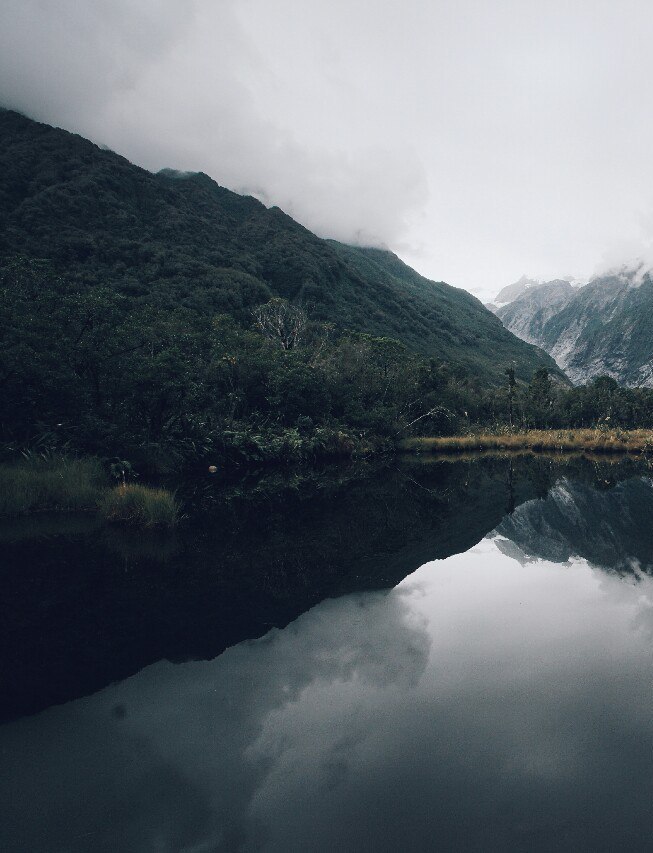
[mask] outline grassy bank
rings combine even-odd
[[[589,451],[597,453],[636,453],[653,452],[653,430],[627,430],[574,429],[570,430],[531,430],[520,432],[496,433],[472,433],[465,435],[445,437],[419,437],[406,439],[399,443],[399,449],[410,452],[441,453],[457,453],[477,451],[495,451],[518,450],[558,452]]]
[[[99,506],[101,515],[107,520],[113,522],[119,522],[141,527],[170,527],[177,523],[179,516],[179,507],[173,495],[165,489],[147,487],[139,484],[126,484],[107,491],[102,496]]]
[[[94,512],[105,520],[145,527],[172,527],[179,518],[179,508],[172,494],[162,489],[130,484],[111,487],[108,476],[100,460],[96,458],[74,458],[63,456],[44,457],[34,456],[17,462],[0,464],[0,517],[14,518],[41,512]]]
[[[106,475],[99,460],[94,458],[76,459],[57,457],[46,459],[35,457],[11,464],[0,465],[0,516],[17,516],[42,511],[83,511],[95,509],[106,481]]]

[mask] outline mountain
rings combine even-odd
[[[546,350],[574,383],[584,383],[600,375],[608,375],[628,386],[653,386],[653,282],[648,274],[642,276],[638,270],[623,270],[619,273],[596,278],[582,288],[574,288],[567,281],[557,280],[524,291],[511,302],[496,309],[496,314],[508,329],[521,338]]]
[[[495,313],[499,316],[506,327],[523,340],[533,343],[541,338],[543,330],[549,320],[573,297],[575,290],[567,280],[554,280],[549,282],[539,283],[528,289],[524,289],[510,301],[495,308]],[[502,293],[506,292],[507,288],[503,289]]]
[[[530,289],[538,287],[543,283],[539,280],[531,279],[524,275],[517,281],[512,284],[506,286],[499,292],[495,298],[494,303],[499,306],[512,301],[526,293]]]
[[[560,374],[549,355],[515,337],[475,298],[463,290],[422,277],[389,251],[344,245],[317,237],[276,207],[268,209],[258,200],[226,190],[203,173],[182,173],[167,169],[155,175],[80,137],[31,120],[13,111],[0,110],[0,264],[16,254],[48,259],[56,272],[85,287],[102,284],[130,297],[169,306],[181,305],[204,314],[227,313],[249,322],[251,308],[277,295],[308,306],[315,320],[334,322],[335,326],[398,339],[416,351],[459,366],[488,381],[501,382],[506,365],[515,362],[517,375],[527,381],[539,365]]]

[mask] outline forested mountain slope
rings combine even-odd
[[[83,287],[102,284],[128,297],[168,307],[180,305],[209,316],[221,312],[248,322],[251,308],[277,295],[304,304],[316,320],[333,322],[337,327],[397,338],[418,352],[459,365],[475,376],[499,382],[507,365],[514,362],[518,376],[528,381],[538,365],[559,372],[546,353],[516,338],[468,292],[422,278],[390,252],[346,246],[318,238],[277,208],[268,209],[257,200],[226,190],[202,173],[182,174],[167,169],[155,175],[76,135],[38,123],[11,111],[0,109],[0,262],[17,255],[49,259],[55,271]]]

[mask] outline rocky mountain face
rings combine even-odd
[[[561,280],[554,280],[523,290],[518,297],[497,309],[496,313],[514,334],[531,343],[544,337],[546,325],[573,296],[575,292],[569,282]]]
[[[628,386],[653,386],[653,281],[648,273],[622,270],[618,273],[596,278],[582,288],[575,288],[566,280],[557,280],[514,291],[520,294],[506,304],[493,309],[507,328],[523,340],[541,347],[551,355],[574,383],[580,384],[602,375],[608,375]]]
[[[499,292],[495,298],[495,304],[499,307],[520,297],[529,291],[542,285],[541,281],[529,278],[524,275],[518,281],[506,286]]]

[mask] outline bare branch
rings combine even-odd
[[[305,312],[299,307],[291,304],[284,299],[276,298],[254,309],[252,313],[257,327],[262,334],[269,339],[277,341],[284,350],[291,350],[300,344],[307,325],[307,318]]]

